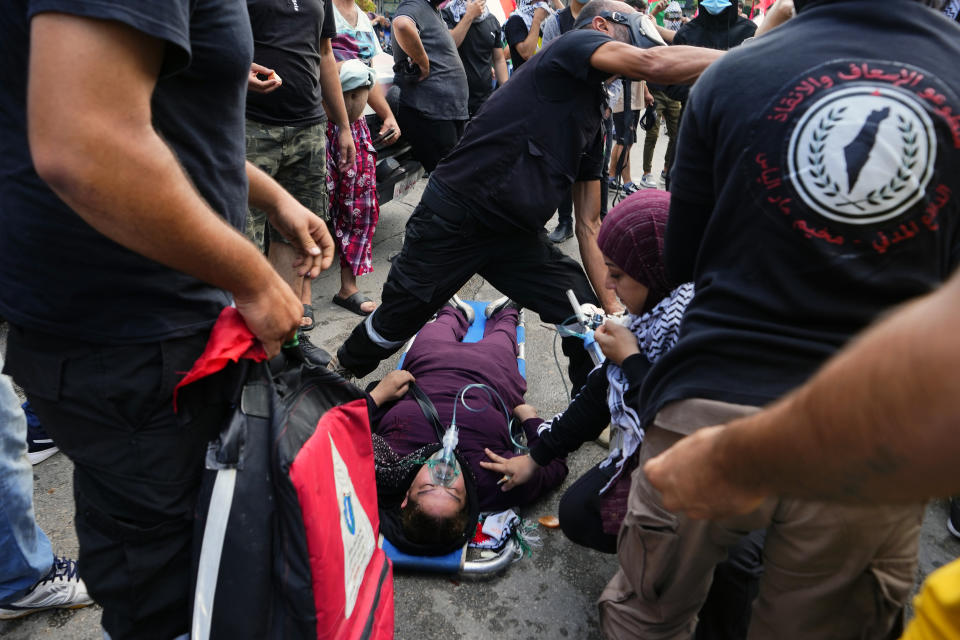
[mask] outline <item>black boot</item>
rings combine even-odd
[[[572,218],[559,219],[556,229],[548,234],[548,239],[555,244],[561,243],[573,236],[573,227]]]

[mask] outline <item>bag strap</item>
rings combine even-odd
[[[433,426],[437,435],[438,441],[442,441],[445,430],[441,422],[437,411],[431,400],[415,382],[409,383],[409,392],[416,401],[424,415]]]

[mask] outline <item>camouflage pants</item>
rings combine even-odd
[[[270,125],[247,120],[246,125],[246,159],[272,177],[301,203],[324,220],[329,220],[328,201],[326,187],[326,122],[303,126]],[[288,242],[268,221],[265,212],[250,206],[248,211],[245,234],[265,253],[270,242]]]

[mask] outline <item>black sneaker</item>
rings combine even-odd
[[[947,522],[947,528],[950,533],[960,539],[960,497],[952,497],[949,501],[949,516]]]
[[[327,365],[328,370],[329,370],[348,381],[356,380],[357,376],[352,371],[340,364],[338,356],[331,356],[328,364]]]
[[[28,429],[27,435],[28,453],[28,459],[32,465],[36,465],[49,458],[59,451],[53,440],[49,436],[42,427],[38,418],[32,410],[28,402],[24,402],[22,405],[26,417]]]
[[[572,219],[568,219],[560,221],[555,229],[548,234],[548,238],[552,243],[557,244],[561,243],[568,239],[572,238],[574,234]]]
[[[313,364],[322,368],[327,368],[333,357],[324,349],[312,343],[304,333],[300,332],[298,335],[299,348],[305,360]]]

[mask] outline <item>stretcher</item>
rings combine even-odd
[[[511,536],[499,550],[473,548],[468,544],[444,556],[416,556],[402,552],[381,535],[380,540],[382,548],[390,559],[395,569],[449,574],[472,575],[492,575],[505,569],[522,551],[516,538]],[[480,301],[464,301],[474,309],[474,320],[463,339],[465,343],[476,342],[483,338],[487,319],[485,313],[488,303]],[[517,332],[518,355],[517,364],[520,374],[526,379],[524,310],[520,309],[519,314]],[[416,338],[415,335],[405,346],[397,366],[398,369],[402,368],[406,355]]]

